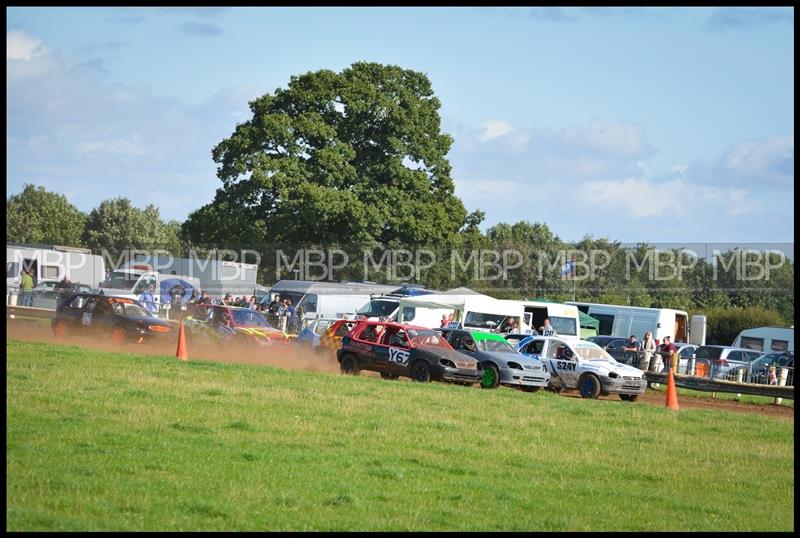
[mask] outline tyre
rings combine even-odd
[[[601,389],[600,381],[595,374],[586,374],[579,379],[579,388],[581,397],[589,399],[595,399],[600,395]]]
[[[67,336],[67,324],[63,321],[58,321],[53,324],[52,329],[53,335],[59,338]]]
[[[411,371],[411,377],[413,381],[424,383],[429,382],[431,378],[431,373],[429,364],[423,360],[417,360],[413,365]]]
[[[492,364],[487,364],[484,368],[484,374],[480,382],[481,388],[486,389],[493,389],[498,387],[500,382],[500,377],[498,368]]]
[[[394,380],[398,378],[398,375],[394,374],[386,373],[381,372],[380,374],[381,379]]]
[[[619,395],[622,401],[634,402],[638,399],[638,395],[632,394],[634,395],[628,394],[621,394]]]
[[[532,393],[536,392],[542,387],[536,386],[522,386],[521,389],[522,391]]]
[[[124,344],[127,340],[127,332],[123,327],[119,326],[114,326],[111,332],[111,341],[115,344]]]
[[[342,359],[340,365],[340,369],[343,374],[350,375],[359,375],[360,369],[357,358],[351,354],[346,354]]]

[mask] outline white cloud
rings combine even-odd
[[[512,125],[506,122],[498,120],[490,120],[479,125],[480,132],[476,138],[482,142],[506,135],[514,131],[514,129]]]
[[[794,186],[794,145],[793,136],[762,139],[743,142],[731,148],[723,154],[718,163],[719,172],[723,175],[731,178],[749,183],[765,183],[782,186]]]
[[[24,61],[30,60],[35,56],[46,53],[47,50],[42,41],[19,30],[7,32],[7,60]]]

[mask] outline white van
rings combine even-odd
[[[165,292],[161,283],[166,280],[181,279],[196,289],[200,289],[199,279],[182,275],[165,275],[155,271],[139,269],[122,269],[111,272],[105,280],[101,282],[96,291],[102,291],[106,295],[132,298],[138,300],[141,295],[151,285],[155,286],[154,301],[159,307],[160,312],[165,303],[162,299]],[[184,302],[190,297],[183,297]]]
[[[732,344],[733,347],[751,349],[765,353],[794,352],[794,328],[793,327],[761,327],[744,330],[738,335]]]
[[[32,274],[34,286],[41,280],[60,281],[66,276],[75,284],[83,284],[94,287],[106,276],[105,260],[100,256],[91,254],[90,249],[60,246],[15,244],[7,244],[6,266],[7,270],[7,288],[12,290],[19,288],[21,280],[20,272],[24,269],[29,270]]]
[[[373,294],[388,293],[397,289],[397,286],[366,283],[287,280],[280,280],[272,287],[270,291],[262,300],[262,304],[270,304],[271,300],[275,297],[282,301],[286,299],[291,300],[294,307],[302,307],[305,313],[304,318],[309,320],[319,318],[329,318],[338,319],[354,316],[357,310],[370,300]]]
[[[701,315],[692,316],[690,328],[687,312],[678,310],[602,304],[567,301],[567,304],[574,305],[581,311],[596,319],[600,322],[598,335],[616,336],[626,338],[633,334],[641,341],[645,332],[650,331],[657,343],[661,342],[665,336],[669,336],[673,342],[685,342],[700,346],[705,345],[706,331],[706,317]]]

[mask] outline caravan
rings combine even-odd
[[[732,344],[733,347],[752,349],[765,353],[771,353],[794,352],[794,328],[793,327],[761,327],[744,330],[738,335]]]
[[[598,335],[606,335],[626,338],[633,334],[641,340],[645,332],[650,331],[657,343],[662,341],[665,336],[671,337],[674,342],[684,342],[700,346],[705,344],[706,334],[706,317],[701,315],[692,316],[690,327],[687,312],[678,310],[601,304],[567,301],[566,304],[574,305],[582,312],[598,320],[599,324]]]

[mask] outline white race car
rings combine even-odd
[[[520,353],[539,359],[551,375],[550,386],[557,391],[564,389],[578,389],[583,398],[596,398],[602,394],[619,394],[621,399],[627,401],[634,401],[645,392],[647,385],[645,374],[642,370],[618,362],[604,350],[594,343],[582,340],[568,340],[557,337],[531,336],[519,342],[517,349]]]

